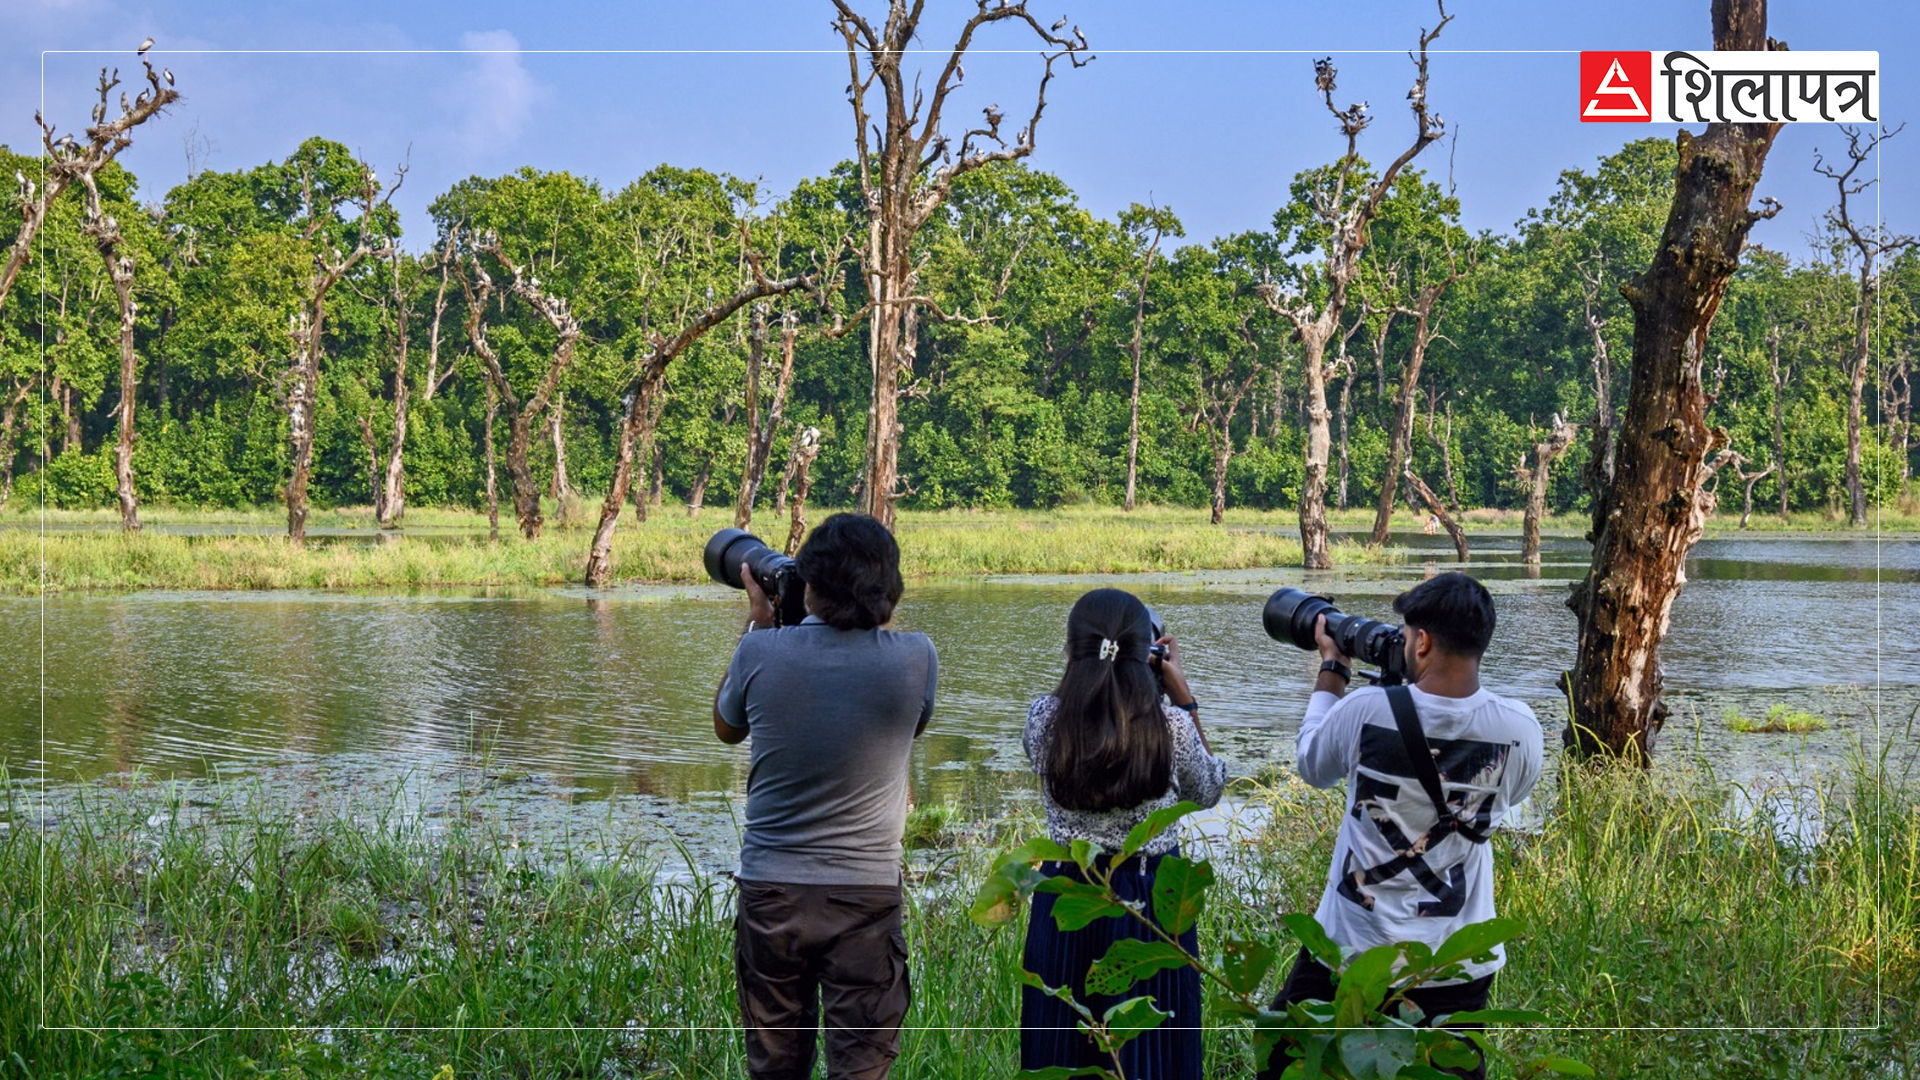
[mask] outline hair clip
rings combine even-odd
[[[1119,642],[1103,637],[1100,648],[1099,659],[1103,661],[1112,661],[1119,653]]]

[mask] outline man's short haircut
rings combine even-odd
[[[1487,647],[1495,630],[1496,618],[1493,600],[1487,589],[1474,578],[1459,572],[1447,572],[1424,581],[1396,598],[1392,606],[1408,627],[1427,631],[1444,651],[1479,659]]]
[[[799,571],[813,591],[813,612],[837,629],[870,629],[886,624],[903,592],[903,580],[899,568],[899,550],[893,535],[873,517],[842,512],[831,516],[814,528],[796,555]]]

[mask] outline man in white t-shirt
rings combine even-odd
[[[1486,838],[1530,792],[1542,769],[1543,730],[1528,705],[1482,688],[1478,667],[1496,626],[1492,597],[1478,581],[1458,572],[1437,575],[1396,598],[1392,607],[1403,618],[1409,701],[1433,763],[1448,815],[1442,816],[1412,759],[1385,688],[1367,687],[1347,696],[1350,664],[1318,620],[1316,634],[1323,662],[1298,738],[1298,772],[1317,788],[1348,781],[1348,813],[1343,819],[1316,919],[1348,955],[1382,944],[1417,940],[1435,948],[1458,928],[1495,917],[1492,857]],[[1493,973],[1504,963],[1504,951],[1497,947],[1490,962],[1467,964],[1467,980],[1416,988],[1407,996],[1428,1017],[1485,1007]],[[1332,974],[1302,949],[1277,1003],[1332,999]],[[1460,1076],[1484,1076],[1483,1065]]]

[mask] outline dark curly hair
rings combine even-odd
[[[899,570],[899,550],[893,535],[873,517],[842,512],[831,516],[814,528],[795,556],[800,574],[812,590],[812,612],[837,629],[871,629],[887,624],[903,592],[903,580]]]
[[[1488,590],[1474,578],[1459,572],[1446,572],[1424,581],[1396,598],[1392,605],[1408,627],[1428,631],[1442,649],[1460,656],[1478,658],[1483,655],[1491,640],[1496,624],[1494,601]]]

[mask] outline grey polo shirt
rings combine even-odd
[[[750,730],[750,767],[740,877],[750,880],[814,884],[893,885],[899,883],[908,788],[908,760],[916,730],[932,715],[938,659],[927,635],[883,630],[839,630],[810,615],[800,625],[746,633],[737,645],[715,705],[725,723]]]

